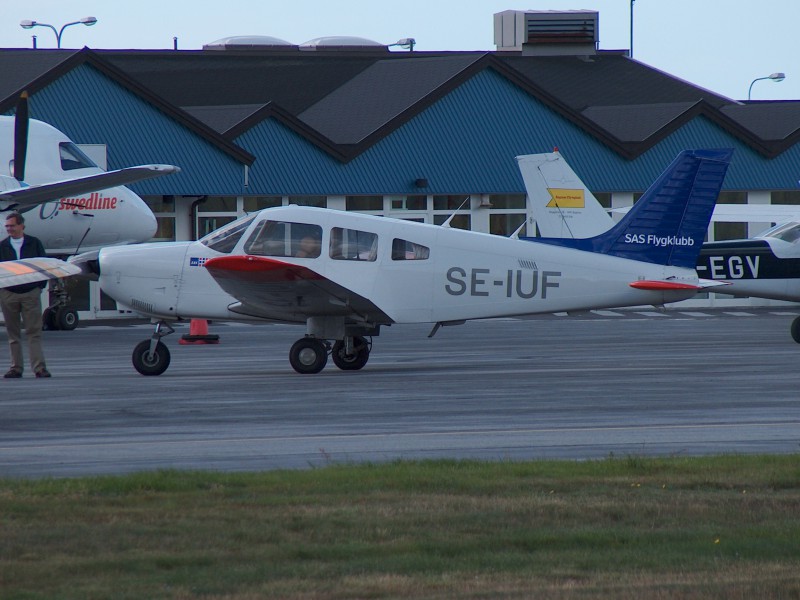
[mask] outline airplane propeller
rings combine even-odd
[[[27,91],[23,91],[18,101],[15,113],[14,148],[14,170],[13,174],[15,179],[20,182],[24,180],[28,138],[29,122],[28,95]]]

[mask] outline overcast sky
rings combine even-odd
[[[322,36],[342,35],[357,36],[388,44],[406,37],[415,37],[417,50],[494,50],[493,13],[509,10],[589,9],[599,11],[600,49],[628,49],[631,45],[631,0],[526,0],[518,5],[508,0],[392,0],[214,0],[0,0],[0,44],[5,48],[31,48],[34,33],[40,48],[56,48],[56,34],[48,28],[21,29],[19,21],[28,19],[50,24],[57,28],[86,16],[95,16],[99,22],[91,27],[72,25],[63,32],[62,48],[143,49],[171,48],[177,36],[179,49],[200,49],[204,44],[233,35],[271,35],[297,45]],[[732,99],[746,99],[752,80],[783,71],[787,79],[779,84],[766,80],[753,84],[752,100],[800,100],[800,0],[635,0],[633,7],[633,58]]]

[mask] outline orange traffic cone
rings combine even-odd
[[[219,343],[219,336],[217,335],[208,333],[208,321],[204,319],[192,319],[190,323],[190,333],[182,336],[178,343],[183,345],[192,344],[215,344]]]

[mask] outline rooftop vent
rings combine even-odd
[[[518,11],[510,10],[494,14],[494,40],[498,51],[518,51],[525,55],[576,55],[595,54],[598,46],[599,12],[586,10],[564,11]]]
[[[203,50],[255,49],[260,50],[269,49],[273,49],[284,50],[298,47],[289,42],[279,38],[265,35],[253,35],[249,36],[232,36],[220,39],[203,46]]]

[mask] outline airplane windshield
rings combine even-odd
[[[800,223],[795,222],[791,222],[776,226],[763,232],[759,237],[769,237],[779,239],[791,243],[796,243],[800,238]]]
[[[96,167],[98,166],[82,151],[74,143],[68,142],[61,142],[59,145],[59,150],[61,166],[64,171]]]
[[[255,213],[233,222],[223,227],[208,234],[199,241],[208,247],[219,252],[226,253],[230,253],[236,245],[257,214]]]

